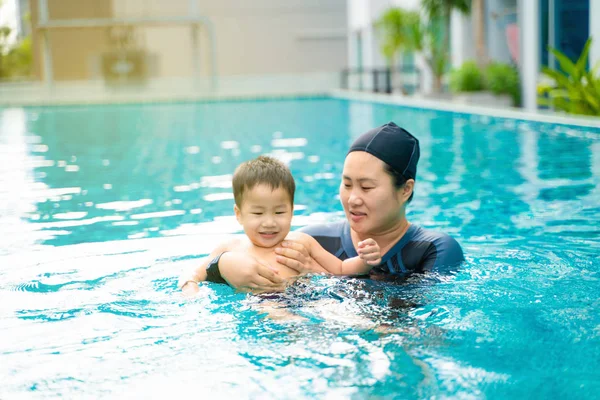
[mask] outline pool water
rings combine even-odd
[[[596,398],[600,389],[600,128],[583,128],[325,98],[291,100],[0,109],[0,399],[58,397],[113,398],[117,396],[160,398],[190,393],[201,398],[578,398]],[[455,273],[410,280],[401,285],[323,277],[305,277],[305,293],[298,288],[279,309],[297,318],[280,320],[269,318],[255,296],[236,293],[226,286],[205,284],[196,300],[183,299],[176,287],[178,275],[212,250],[213,245],[241,229],[233,217],[230,177],[238,163],[262,153],[271,153],[289,164],[298,184],[293,227],[344,218],[337,194],[345,151],[356,135],[390,120],[402,125],[421,140],[421,153],[415,197],[408,214],[410,222],[453,235],[462,245],[468,261]]]

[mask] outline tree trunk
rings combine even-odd
[[[447,1],[444,7],[444,17],[443,44],[444,48],[442,50],[443,56],[447,61],[451,46],[450,41],[450,30],[451,16],[452,8]],[[445,71],[441,72],[440,77],[436,73],[436,68],[431,64],[432,69],[433,81],[433,93],[442,93],[442,79]]]
[[[397,61],[398,56],[395,56],[391,61],[390,66],[391,70],[392,82],[392,95],[395,88],[399,87],[401,93],[406,94],[403,87],[402,66],[403,65],[402,61]]]
[[[438,94],[442,92],[442,81],[443,75],[440,76],[436,75],[436,70],[434,66],[434,62],[432,58],[430,57],[424,57],[425,60],[431,72],[431,75],[433,79],[432,86],[432,94]]]
[[[444,33],[443,44],[445,47],[445,51],[448,52],[451,47],[450,46],[450,34],[451,14],[452,10],[450,6],[447,4],[443,7],[445,7],[444,14]]]
[[[442,92],[442,76],[438,76],[434,74],[433,77],[433,93],[435,93],[437,94]]]
[[[476,59],[479,66],[482,67],[486,65],[488,61],[485,36],[485,25],[484,0],[472,0],[472,20],[474,27],[474,33],[476,42],[475,45]]]

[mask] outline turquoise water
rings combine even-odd
[[[248,102],[0,109],[0,375],[0,398],[163,397],[189,393],[202,398],[596,398],[600,390],[600,130],[329,99]],[[422,151],[415,197],[408,214],[411,222],[451,234],[462,244],[468,260],[458,272],[395,285],[324,277],[307,278],[308,293],[290,292],[295,299],[281,309],[301,318],[281,321],[268,318],[255,298],[218,285],[205,285],[198,299],[182,299],[176,287],[178,275],[239,227],[233,217],[229,180],[237,163],[261,153],[271,153],[288,162],[298,182],[294,226],[343,218],[336,192],[346,148],[356,135],[392,119],[419,137]]]

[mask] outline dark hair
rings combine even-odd
[[[401,188],[406,184],[407,180],[403,175],[394,169],[388,164],[384,162],[384,169],[387,174],[392,178],[394,187],[397,190]],[[412,201],[414,194],[414,189],[406,203],[408,204]]]
[[[241,208],[244,192],[253,188],[259,184],[265,184],[269,186],[274,190],[281,187],[286,190],[290,197],[291,205],[294,201],[295,185],[294,179],[287,166],[274,158],[267,156],[259,156],[258,158],[244,162],[237,167],[234,173],[232,183],[235,202],[238,208]]]

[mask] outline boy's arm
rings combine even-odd
[[[198,282],[206,281],[207,277],[206,269],[211,260],[224,252],[229,251],[232,247],[230,242],[220,244],[206,257],[202,259],[200,263],[197,267],[190,271],[185,272],[179,279],[178,287],[186,294],[194,294],[199,291]]]
[[[359,256],[347,259],[342,262],[342,273],[345,275],[361,275],[368,274],[373,267],[379,265],[382,260],[379,246],[375,240],[369,238],[358,243],[357,251]]]
[[[360,275],[368,273],[373,267],[381,262],[380,251],[379,247],[373,239],[368,239],[360,243],[358,248],[359,256],[342,261],[327,251],[310,235],[303,234],[298,239],[308,245],[311,257],[328,272],[335,275]]]

